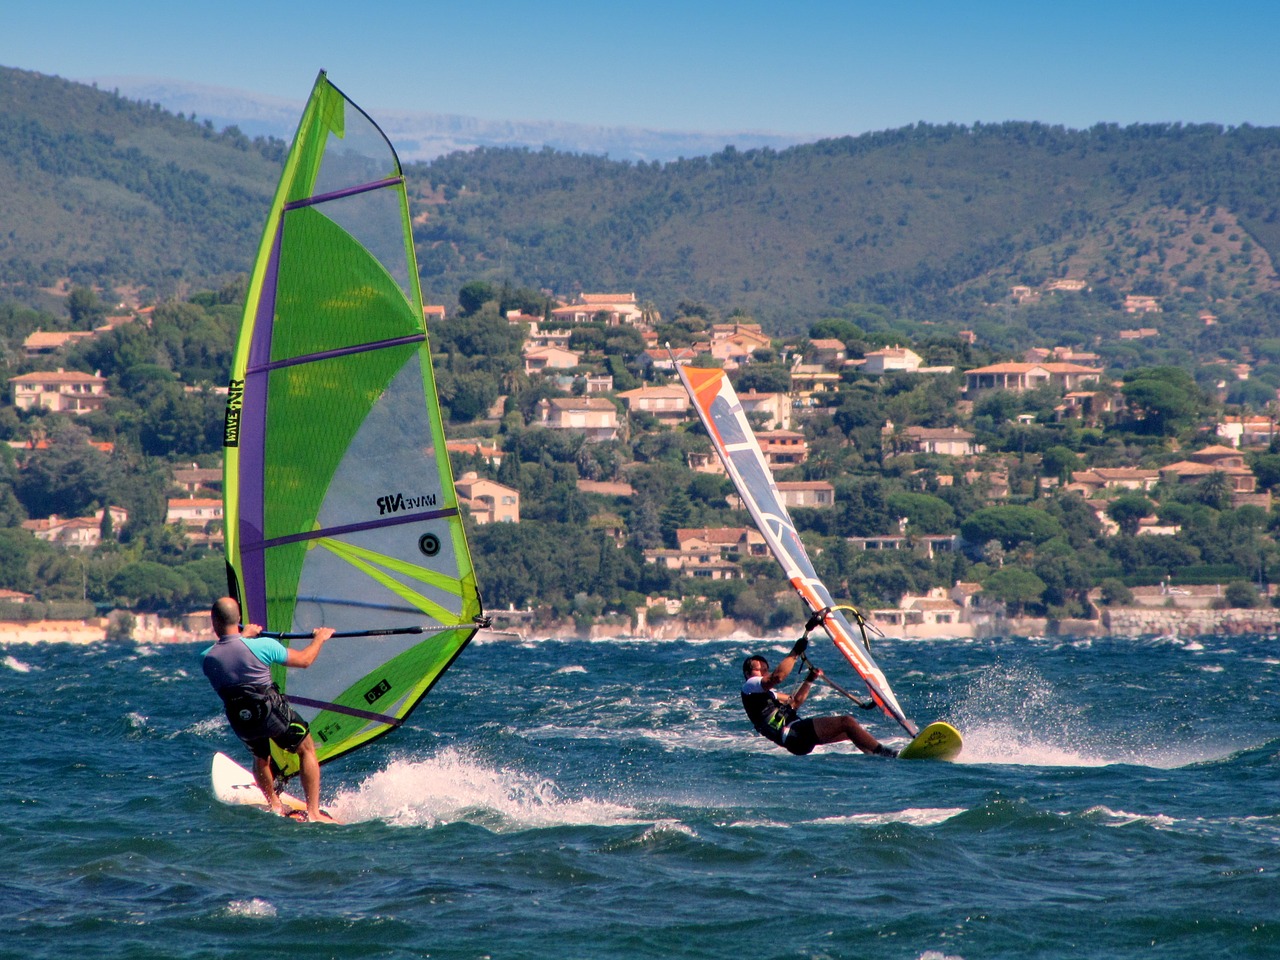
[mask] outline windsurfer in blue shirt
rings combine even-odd
[[[310,645],[300,649],[287,648],[273,638],[259,636],[263,628],[253,623],[240,628],[240,606],[233,597],[222,597],[213,604],[210,615],[217,642],[204,651],[203,670],[223,702],[232,729],[254,755],[253,776],[272,810],[280,815],[287,813],[276,791],[270,760],[270,743],[299,756],[299,773],[305,796],[308,820],[334,822],[319,806],[320,774],[314,744],[306,721],[292,709],[271,678],[270,667],[273,663],[302,669],[310,666],[334,631],[327,627],[314,629]]]
[[[790,674],[797,660],[807,647],[808,639],[801,637],[772,673],[766,659],[758,654],[748,657],[743,664],[744,683],[741,692],[743,707],[756,730],[762,735],[796,755],[807,755],[818,745],[849,740],[864,753],[880,756],[897,757],[898,751],[880,744],[852,715],[838,715],[799,719],[796,713],[808,696],[814,681],[823,675],[820,669],[813,667],[795,692],[789,695],[777,690]]]

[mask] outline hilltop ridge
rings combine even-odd
[[[665,163],[635,163],[547,149],[482,148],[407,166],[415,207],[417,245],[428,299],[450,304],[465,283],[478,279],[570,295],[586,289],[627,289],[671,315],[682,302],[751,315],[775,335],[804,330],[815,319],[841,316],[863,324],[872,303],[891,321],[919,334],[920,323],[976,331],[991,346],[1014,351],[1045,339],[1086,344],[1126,323],[1125,297],[1155,297],[1162,342],[1187,354],[1203,350],[1204,313],[1219,319],[1212,345],[1242,346],[1261,335],[1278,286],[1274,258],[1280,250],[1280,129],[1163,124],[1068,129],[1035,123],[928,125],[775,149],[736,149]],[[41,292],[63,278],[102,289],[139,283],[150,300],[227,282],[247,272],[285,144],[166,112],[158,106],[37,73],[0,67],[0,174],[14,187],[0,196],[0,285],[19,301],[49,303]],[[1079,283],[1079,296],[1021,297],[1014,288],[1040,292],[1063,279]]]

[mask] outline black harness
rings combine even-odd
[[[291,712],[283,695],[275,684],[265,687],[258,685],[245,684],[226,687],[218,691],[223,700],[227,718],[233,729],[241,739],[249,740],[280,737],[289,729]]]

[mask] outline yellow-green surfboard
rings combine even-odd
[[[944,722],[934,722],[925,727],[899,754],[899,759],[924,759],[948,761],[953,760],[960,754],[963,746],[962,736],[956,728]]]

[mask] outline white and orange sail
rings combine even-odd
[[[787,579],[837,647],[861,677],[874,703],[914,737],[918,731],[916,725],[905,716],[886,678],[859,637],[860,632],[852,626],[818,576],[786,509],[761,449],[731,383],[723,370],[676,366],[680,376],[723,464],[768,546],[785,571]]]

